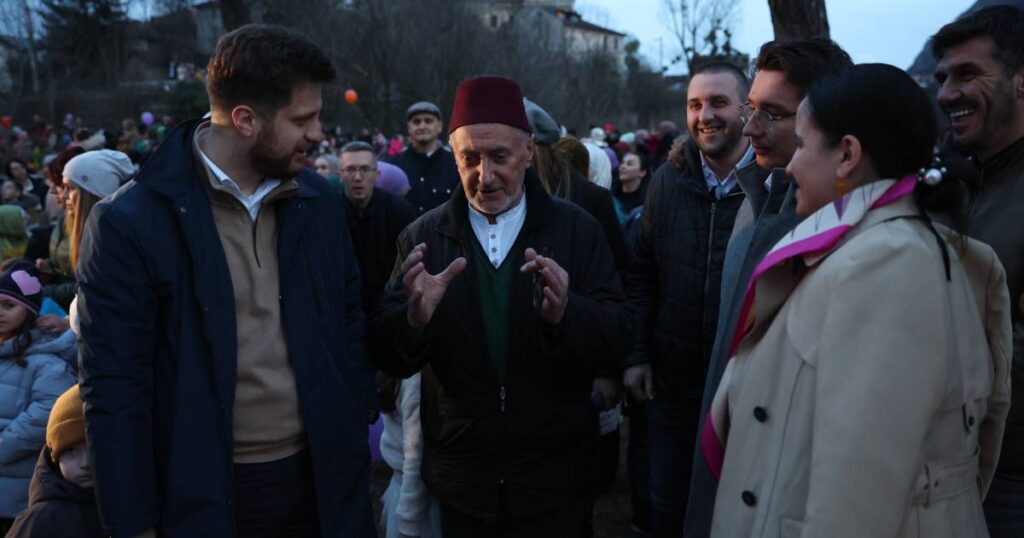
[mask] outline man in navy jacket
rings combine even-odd
[[[89,220],[78,265],[82,392],[102,523],[114,538],[141,536],[200,536],[363,537],[375,534],[369,499],[367,427],[371,391],[360,302],[359,276],[339,194],[306,167],[306,150],[322,140],[320,86],[334,79],[334,70],[323,52],[305,38],[277,27],[250,25],[223,36],[210,60],[208,89],[212,111],[210,120],[187,123],[172,131],[135,180],[95,207]]]

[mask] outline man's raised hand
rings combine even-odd
[[[464,270],[468,261],[463,257],[456,258],[441,272],[436,275],[429,275],[422,260],[427,247],[425,243],[420,243],[414,247],[400,267],[403,274],[403,285],[409,298],[409,305],[407,313],[407,319],[410,326],[419,332],[423,330],[430,321],[450,282]]]

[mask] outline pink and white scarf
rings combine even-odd
[[[749,282],[730,350],[730,360],[735,357],[740,343],[755,325],[754,307],[758,278],[770,269],[800,255],[810,266],[832,251],[849,230],[854,227],[873,209],[888,205],[912,193],[917,183],[917,176],[909,175],[897,180],[886,180],[876,181],[855,189],[820,209],[799,223],[795,228],[776,244],[756,267]],[[728,426],[728,413],[726,393],[729,377],[727,373],[722,379],[701,433],[701,445],[705,460],[716,479],[720,478],[725,454],[725,436]]]

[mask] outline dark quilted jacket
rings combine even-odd
[[[698,148],[688,140],[683,148],[683,167],[678,168],[669,162],[658,169],[649,186],[634,253],[635,259],[627,279],[627,292],[637,314],[637,338],[634,351],[626,362],[626,367],[649,362],[653,370],[656,392],[662,395],[689,399],[700,398],[704,383],[706,367],[715,339],[723,261],[735,218],[745,195],[739,187],[719,201],[709,192],[703,173]]]

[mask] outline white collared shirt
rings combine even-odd
[[[475,235],[480,245],[488,256],[491,263],[495,268],[500,267],[511,249],[525,221],[526,213],[526,199],[525,192],[519,203],[511,209],[497,216],[495,225],[490,224],[487,217],[469,204],[469,220]]]
[[[255,221],[259,214],[263,200],[267,195],[281,184],[281,180],[271,179],[266,179],[258,186],[251,195],[247,196],[243,194],[238,185],[204,153],[197,143],[196,145],[199,149],[199,153],[207,167],[212,171],[220,183],[237,199],[241,202],[248,212],[252,220]],[[200,130],[197,130],[197,137]]]
[[[708,189],[721,198],[733,191],[738,182],[736,171],[745,166],[754,160],[755,154],[752,146],[748,146],[747,151],[725,179],[720,178],[709,165],[704,156],[703,152],[700,152],[702,167]]]

